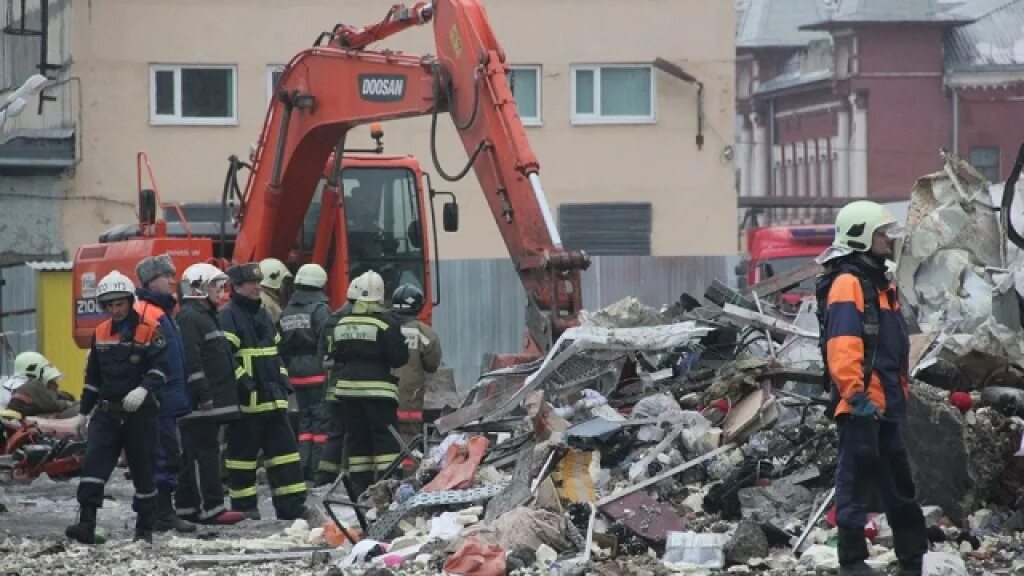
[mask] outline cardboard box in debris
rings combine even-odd
[[[407,447],[418,460],[416,472],[376,484],[360,500],[366,511],[362,557],[354,549],[345,566],[370,558],[369,563],[444,568],[448,573],[492,576],[527,567],[522,573],[648,574],[695,568],[787,574],[837,567],[833,505],[836,429],[828,415],[813,296],[792,316],[772,305],[778,292],[817,274],[813,262],[781,280],[772,279],[741,294],[716,281],[699,300],[689,295],[657,311],[631,297],[581,317],[581,325],[564,333],[547,356],[533,363],[489,372],[459,405],[436,422],[435,438],[443,443]],[[950,155],[942,171],[919,179],[914,188],[895,272],[912,337],[912,387],[905,436],[921,503],[925,506],[933,544],[924,573],[956,574],[969,569],[997,567],[1017,573],[1024,568],[1021,517],[1014,514],[1024,481],[1021,434],[1024,412],[1024,372],[1019,288],[1024,287],[1024,252],[1009,244],[995,199],[970,167]],[[895,565],[891,530],[881,513],[870,515],[871,565]]]

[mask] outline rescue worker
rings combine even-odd
[[[160,324],[162,333],[166,341],[166,352],[168,368],[166,383],[158,392],[160,440],[156,466],[158,495],[157,502],[157,512],[154,529],[159,532],[174,530],[181,532],[194,532],[197,528],[176,515],[173,505],[173,494],[176,488],[181,464],[181,449],[176,419],[190,412],[190,401],[186,387],[184,353],[180,331],[172,316],[177,305],[175,297],[176,283],[176,270],[169,255],[163,254],[142,259],[136,266],[136,275],[142,285],[136,292],[135,308],[140,316]]]
[[[240,418],[232,347],[220,328],[217,317],[217,305],[228,276],[208,262],[190,265],[183,273],[180,288],[183,302],[176,318],[181,331],[188,385],[192,402],[192,413],[178,420],[182,440],[184,457],[175,494],[176,511],[181,518],[206,524],[221,525],[234,524],[244,519],[244,514],[226,509],[223,488],[220,477],[220,445],[218,434],[221,425]]]
[[[325,325],[331,313],[327,296],[323,289],[327,281],[326,271],[317,264],[304,264],[297,272],[295,278],[295,290],[278,323],[281,341],[278,347],[279,353],[287,368],[290,382],[294,390],[298,413],[298,442],[304,478],[312,480],[324,445],[328,439],[329,417],[323,402],[325,377],[321,360],[317,355],[318,344]]]
[[[79,412],[78,403],[68,394],[59,390],[58,383],[63,374],[40,353],[30,351],[19,354],[15,359],[13,377],[22,380],[20,384],[12,387],[12,397],[5,408],[16,411],[24,417],[46,415],[53,415],[57,418],[74,418]]]
[[[441,341],[437,333],[428,325],[418,320],[417,316],[423,308],[425,300],[422,290],[414,284],[403,284],[396,289],[392,296],[392,310],[400,323],[402,333],[409,351],[409,360],[399,371],[399,410],[400,418],[403,422],[422,421],[433,421],[432,416],[423,414],[426,374],[436,372],[440,365],[442,357]],[[420,431],[403,426],[402,432],[414,435]]]
[[[267,258],[260,262],[259,267],[263,277],[260,283],[262,290],[260,297],[264,307],[271,317],[273,325],[277,325],[287,300],[285,292],[287,280],[291,279],[292,275],[284,263],[274,258]]]
[[[352,281],[348,290],[348,298],[355,303],[333,314],[325,330],[324,356],[331,365],[328,399],[332,401],[332,430],[320,469],[318,483],[339,472],[341,456],[338,447],[338,434],[344,429],[343,447],[346,458],[346,469],[358,496],[398,459],[399,444],[387,427],[397,425],[398,379],[392,372],[408,362],[409,352],[398,323],[384,304],[384,284],[380,275],[369,270]]]
[[[123,448],[135,490],[133,508],[137,514],[134,539],[151,542],[157,493],[155,482],[156,449],[159,441],[157,398],[167,381],[167,343],[160,324],[137,313],[133,307],[135,287],[128,277],[116,270],[103,277],[97,285],[96,297],[99,306],[111,316],[97,327],[91,343],[81,404],[81,414],[86,417],[95,409],[88,431],[86,449],[77,495],[80,506],[79,521],[65,530],[68,537],[82,543],[96,543],[96,513],[103,503],[105,486]]]
[[[877,574],[863,562],[869,556],[864,534],[871,494],[877,489],[882,499],[889,524],[893,529],[895,549],[902,574],[921,574],[922,557],[929,550],[922,510],[915,500],[915,488],[901,431],[907,412],[909,339],[896,288],[887,275],[887,261],[894,257],[894,241],[903,231],[886,208],[872,201],[855,201],[842,208],[836,216],[836,233],[833,245],[816,260],[835,276],[829,287],[824,317],[826,363],[831,381],[833,399],[839,401],[835,411],[839,434],[836,494],[839,563],[841,575]],[[865,338],[874,341],[867,351]],[[866,368],[866,358],[873,359]]]
[[[221,326],[234,351],[234,371],[240,403],[241,418],[228,425],[227,437],[228,451],[226,465],[228,471],[232,509],[244,513],[247,518],[258,519],[256,477],[257,459],[261,449],[277,518],[287,520],[313,516],[305,505],[306,491],[295,436],[287,417],[289,388],[286,369],[277,351],[278,335],[269,314],[260,302],[262,276],[258,263],[234,265],[226,271],[233,289],[230,302],[221,309],[218,316]]]

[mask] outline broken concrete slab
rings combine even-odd
[[[1003,437],[998,434],[990,418],[977,418],[974,424],[969,423],[966,417],[948,403],[948,392],[920,382],[914,382],[911,387],[904,437],[917,490],[918,500],[922,505],[939,505],[953,521],[959,523],[985,500],[997,484],[1006,464],[1005,455],[1010,448]]]
[[[808,488],[794,483],[787,478],[780,478],[765,486],[756,486],[740,489],[737,493],[741,507],[741,514],[744,519],[751,519],[761,522],[767,522],[781,527],[795,518],[802,518],[810,515],[813,504],[814,495]]]
[[[741,521],[735,531],[723,549],[727,565],[744,564],[755,558],[766,558],[769,554],[769,544],[767,538],[757,522]]]

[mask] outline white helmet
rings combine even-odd
[[[374,271],[370,270],[362,274],[351,282],[347,294],[347,298],[351,300],[370,302],[383,302],[385,295],[384,283],[382,277]]]
[[[262,287],[280,291],[284,279],[293,276],[284,263],[277,259],[273,258],[268,258],[261,261],[259,265],[263,278],[261,282]]]
[[[44,382],[62,378],[62,373],[40,353],[32,351],[23,352],[16,357],[14,364],[14,376],[19,376]]]
[[[295,277],[295,284],[298,286],[304,286],[316,288],[323,288],[327,281],[327,273],[320,265],[313,263],[302,265],[298,270]]]
[[[186,268],[182,275],[181,286],[182,297],[192,299],[215,298],[218,292],[216,284],[227,282],[228,278],[224,272],[212,264],[206,263],[197,263]]]
[[[129,298],[134,300],[135,288],[134,284],[130,278],[116,270],[114,270],[103,277],[97,285],[96,294],[96,299],[100,304],[121,299]]]

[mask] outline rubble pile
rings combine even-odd
[[[404,575],[445,573],[469,576],[620,574],[649,576],[678,573],[817,574],[837,570],[834,489],[836,426],[829,414],[814,298],[805,300],[794,317],[772,305],[773,292],[755,289],[741,294],[716,281],[699,300],[687,294],[659,311],[631,298],[582,316],[580,325],[565,332],[543,359],[486,373],[457,409],[446,411],[429,435],[402,446],[406,465],[353,500],[341,482],[316,492],[327,520],[323,526],[245,522],[212,537],[159,538],[153,547],[114,542],[90,548],[16,531],[0,544],[7,570],[83,573],[90,564],[117,567],[103,573]],[[905,438],[932,545],[923,574],[1018,574],[1024,572],[1024,515],[1017,514],[1024,478],[1024,347],[1015,285],[1024,285],[1024,256],[1006,248],[992,205],[960,173],[970,170],[951,157],[943,172],[921,179],[915,189],[896,272],[912,334],[911,393]],[[892,529],[879,509],[864,528],[874,567],[896,569]],[[1,522],[6,528],[34,515],[28,491],[0,497]],[[125,521],[131,489],[114,483],[115,521]],[[65,506],[58,514],[63,525],[74,513]]]

